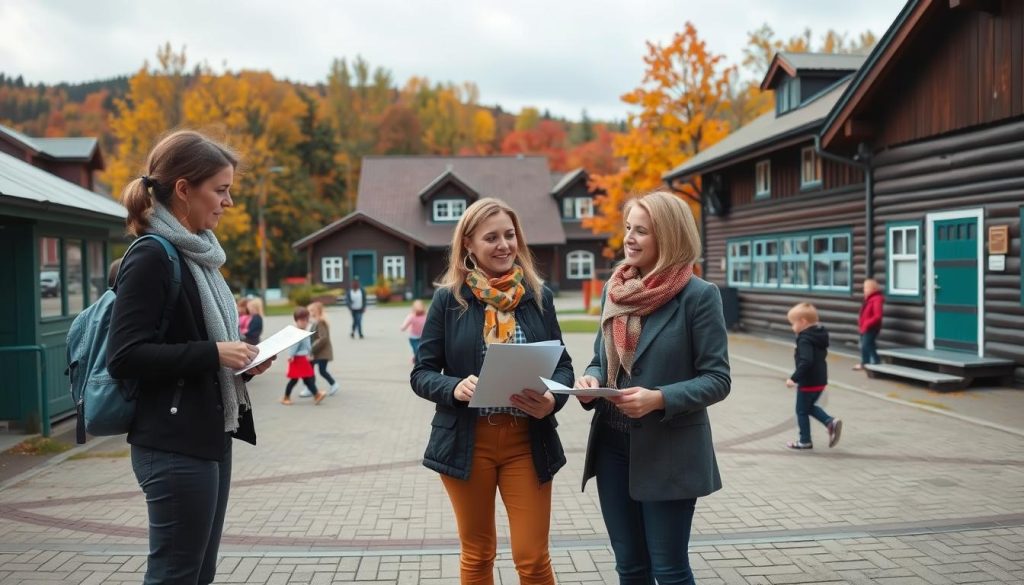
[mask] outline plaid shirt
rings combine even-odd
[[[508,414],[520,417],[528,417],[526,413],[515,407],[488,407],[478,409],[479,416],[486,416],[490,414]],[[528,343],[525,335],[517,322],[514,333],[513,343],[518,344]],[[486,357],[487,346],[486,342],[482,342],[482,356]]]

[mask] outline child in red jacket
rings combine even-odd
[[[876,341],[882,325],[884,298],[877,281],[869,278],[863,281],[863,290],[864,298],[859,317],[859,325],[861,353],[862,360],[860,364],[854,366],[853,370],[862,370],[864,364],[875,364],[880,362],[877,352]]]

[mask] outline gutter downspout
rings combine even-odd
[[[874,237],[873,185],[873,167],[869,156],[867,162],[863,162],[853,159],[840,156],[822,149],[819,135],[815,134],[814,139],[814,147],[816,154],[823,158],[839,163],[859,168],[864,172],[865,194],[865,278],[873,278],[874,247],[873,243]]]

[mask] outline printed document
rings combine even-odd
[[[236,375],[240,374],[254,367],[255,367],[313,334],[312,332],[300,329],[292,325],[288,325],[283,329],[266,339],[257,345],[258,353],[254,360],[247,367],[234,371]]]
[[[558,393],[578,396],[591,397],[604,397],[617,396],[622,394],[621,390],[602,387],[598,388],[590,388],[584,389],[570,388],[556,381],[541,377],[541,382],[553,393]]]
[[[546,389],[540,381],[540,377],[552,375],[565,348],[557,340],[525,344],[489,344],[474,394],[469,403],[470,407],[511,407],[510,397],[526,389],[532,389],[542,393]]]

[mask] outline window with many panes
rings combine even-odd
[[[770,196],[771,188],[771,166],[769,160],[757,162],[755,169],[755,198],[762,198]]]
[[[579,219],[588,218],[593,216],[593,200],[588,197],[565,197],[562,202],[563,207],[562,211],[564,219]]]
[[[405,256],[384,256],[383,261],[383,268],[385,277],[392,280],[405,278]]]
[[[899,296],[919,296],[921,283],[920,262],[920,224],[911,225],[892,225],[887,228],[887,253],[888,263],[887,294]]]
[[[462,199],[436,199],[433,203],[433,221],[456,221],[462,217],[466,207],[466,201]]]
[[[593,277],[594,271],[594,264],[595,258],[593,252],[576,250],[568,253],[566,262],[567,268],[567,275],[569,279],[588,279]]]
[[[801,150],[801,188],[820,186],[822,182],[822,164],[821,159],[813,147],[806,147]]]
[[[836,291],[849,292],[851,288],[851,237],[849,232],[833,233],[820,232],[808,234],[775,234],[732,240],[727,243],[728,282],[730,286],[751,287],[770,289],[793,289],[817,291]]]
[[[323,283],[329,283],[342,282],[344,273],[344,263],[342,257],[324,257],[321,261],[322,274],[321,279]]]

